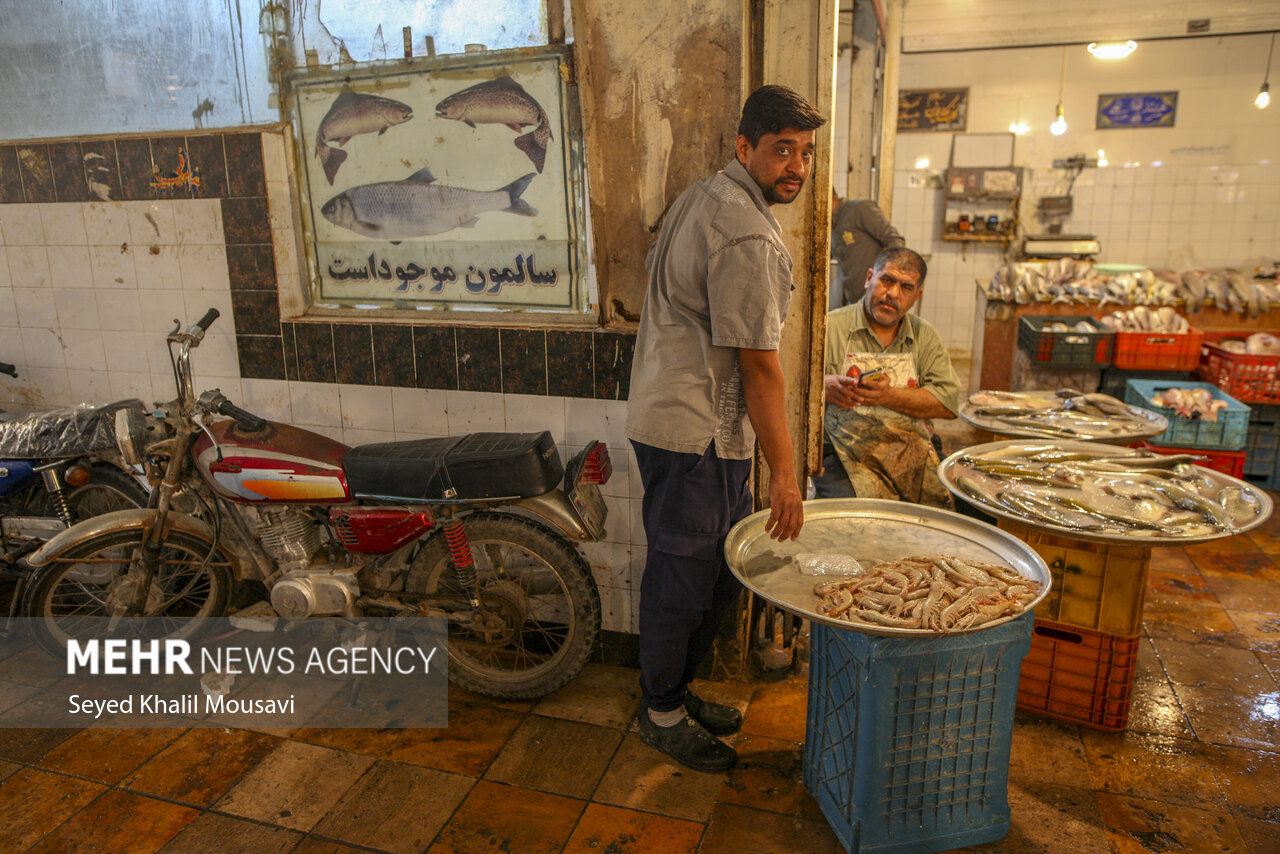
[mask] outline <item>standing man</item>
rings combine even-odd
[[[873,263],[880,252],[889,248],[900,248],[906,245],[903,237],[891,223],[877,203],[870,199],[847,200],[842,203],[833,188],[832,254],[839,264],[843,305],[853,305],[861,300],[866,290]]]
[[[943,341],[931,324],[910,312],[923,293],[928,268],[919,254],[907,248],[887,249],[876,258],[863,301],[834,310],[828,317],[824,364],[825,399],[823,473],[814,480],[819,498],[851,497],[893,499],[953,508],[951,496],[937,476],[938,454],[932,444],[931,418],[954,419],[960,404],[961,386]]]
[[[756,436],[770,470],[770,515],[765,527],[776,540],[796,539],[802,525],[802,498],[784,406],[784,378],[777,352],[792,290],[792,262],[769,206],[794,202],[811,172],[816,129],[827,121],[812,104],[788,88],[768,84],[752,93],[743,106],[733,160],[721,171],[692,185],[671,205],[647,260],[649,279],[633,360],[626,431],[633,444],[644,489],[642,510],[648,549],[638,609],[642,698],[637,720],[643,742],[696,771],[724,771],[736,764],[736,751],[715,736],[732,733],[742,725],[738,710],[698,699],[686,689],[741,588],[723,559],[723,540],[734,523],[752,512],[748,479]]]

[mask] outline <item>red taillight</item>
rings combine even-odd
[[[606,484],[612,474],[612,466],[608,450],[604,443],[597,441],[592,446],[587,455],[581,472],[576,482],[583,483]]]
[[[90,469],[86,466],[77,464],[70,467],[64,472],[65,479],[68,485],[76,488],[83,486],[89,482],[91,478],[91,474]]]

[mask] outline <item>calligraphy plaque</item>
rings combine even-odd
[[[1174,91],[1167,92],[1141,93],[1099,94],[1096,118],[1096,129],[1174,127],[1175,123],[1178,92]]]
[[[314,305],[329,308],[469,308],[582,313],[587,310],[580,135],[570,118],[567,61],[562,46],[458,55],[337,70],[301,71],[289,81]]]
[[[952,89],[926,89],[898,90],[898,117],[897,128],[899,132],[920,131],[965,131],[967,123],[967,104],[968,88]]]

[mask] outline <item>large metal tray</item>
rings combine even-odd
[[[1001,417],[976,415],[974,411],[977,407],[965,400],[957,413],[961,419],[972,426],[995,434],[1012,437],[1063,440],[1061,435],[1024,426],[1008,424]],[[1143,424],[1138,425],[1130,432],[1102,437],[1080,437],[1070,441],[1086,441],[1092,443],[1115,444],[1127,444],[1134,441],[1159,435],[1168,429],[1168,419],[1156,412],[1140,407],[1126,404],[1126,409],[1137,418],[1143,419]],[[1056,391],[1040,391],[1020,392],[1027,395],[1043,397],[1047,400],[1056,397]]]
[[[849,554],[864,565],[916,555],[947,555],[1005,564],[1040,584],[1039,594],[1028,611],[1049,592],[1050,576],[1044,560],[1026,543],[990,525],[956,513],[927,506],[889,500],[842,498],[812,500],[804,503],[804,525],[797,541],[772,541],[764,527],[770,513],[766,510],[747,517],[734,526],[726,539],[725,552],[729,567],[748,589],[785,610],[826,625],[867,634],[901,636],[940,636],[939,631],[868,625],[824,616],[814,610],[821,600],[813,591],[815,585],[834,577],[801,574],[795,555],[804,553]],[[1007,617],[967,631],[980,631],[1014,618]]]
[[[1021,515],[1003,506],[976,501],[957,486],[953,478],[958,459],[968,454],[979,455],[998,449],[1016,446],[1041,447],[1051,444],[1055,449],[1080,451],[1093,454],[1099,459],[1131,453],[1133,449],[1113,446],[1095,442],[1042,439],[1038,441],[1010,440],[980,444],[959,450],[941,461],[937,471],[942,482],[957,498],[983,511],[1038,530],[1048,531],[1080,540],[1148,546],[1179,546],[1221,539],[1251,530],[1266,521],[1273,511],[1273,501],[1268,493],[1246,482],[1217,471],[1203,467],[1203,473],[1222,487],[1233,485],[1251,492],[1260,502],[1261,511],[1254,521],[1231,532],[1222,532],[1197,536],[1143,536],[1126,533],[1109,534],[1088,532],[1081,529],[1052,525]]]

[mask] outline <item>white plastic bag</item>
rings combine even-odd
[[[838,576],[847,577],[863,575],[867,570],[852,556],[844,554],[838,554],[800,553],[795,555],[801,574],[808,575]]]

